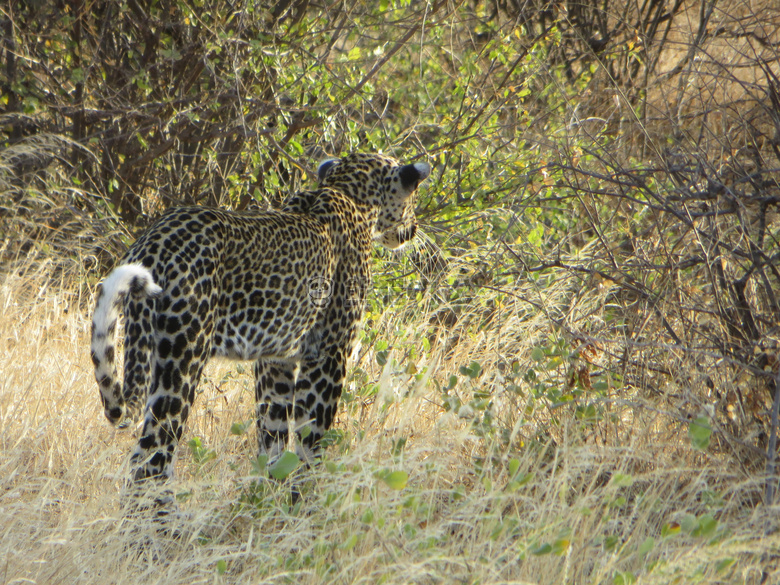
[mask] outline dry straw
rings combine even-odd
[[[501,344],[491,334],[461,341],[449,353],[433,351],[426,365],[434,370],[423,381],[398,374],[392,352],[384,368],[376,367],[373,352],[365,352],[359,365],[382,386],[377,399],[361,398],[343,409],[337,426],[347,437],[328,451],[325,463],[301,476],[303,499],[290,508],[288,486],[260,483],[253,473],[254,434],[232,435],[233,424],[251,419],[251,379],[227,362],[210,364],[185,441],[197,436],[216,456],[199,465],[183,445],[174,485],[181,498],[181,512],[166,534],[149,517],[122,518],[118,502],[134,431],[116,432],[103,420],[88,355],[88,288],[50,287],[28,270],[28,276],[5,275],[0,291],[0,578],[4,583],[456,583],[611,583],[629,570],[644,582],[666,582],[676,576],[718,578],[719,573],[757,584],[778,546],[776,511],[754,506],[761,495],[761,482],[694,453],[682,429],[670,434],[663,413],[650,412],[641,417],[616,417],[587,433],[568,410],[538,411],[541,417],[559,416],[556,435],[534,437],[540,422],[499,411],[495,417],[516,422],[513,447],[475,433],[467,412],[445,411],[434,380],[443,380],[454,364],[479,357],[487,370],[499,367],[490,356],[529,354],[545,317],[526,319],[509,311],[504,319]],[[516,294],[550,306],[550,298],[518,289]],[[489,371],[478,383],[501,385]],[[515,398],[504,401],[504,409],[519,407]]]

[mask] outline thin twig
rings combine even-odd
[[[767,477],[766,484],[765,506],[770,506],[774,504],[775,488],[778,480],[776,476],[777,435],[778,419],[780,411],[780,368],[775,379],[775,383],[771,421],[771,429],[769,443],[767,450],[767,456],[766,473]]]

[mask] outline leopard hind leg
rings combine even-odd
[[[180,299],[175,302],[165,296],[158,300],[157,317],[152,335],[154,348],[151,353],[152,365],[151,382],[144,412],[144,420],[140,438],[131,457],[133,481],[139,484],[151,479],[163,481],[173,477],[175,455],[194,401],[197,387],[204,367],[211,355],[213,328],[213,315],[209,314],[196,315],[190,308],[198,306],[195,297]],[[206,280],[198,284],[205,295],[205,302],[212,307],[216,301],[210,290],[210,282]],[[194,288],[194,283],[180,282],[175,285],[180,288]]]

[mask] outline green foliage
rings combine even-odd
[[[712,433],[712,429],[710,425],[709,418],[705,416],[701,416],[690,422],[688,429],[688,436],[693,446],[697,449],[706,450],[709,445]]]
[[[293,452],[285,451],[268,469],[270,475],[277,480],[282,480],[288,477],[300,464],[300,458]]]
[[[462,366],[459,370],[461,374],[473,380],[477,378],[481,372],[481,367],[479,363],[474,360],[468,367]]]
[[[244,422],[239,422],[233,423],[230,429],[230,433],[233,435],[240,436],[246,433],[247,429],[249,429],[253,423],[253,421],[248,421]]]
[[[218,575],[224,575],[227,569],[227,562],[223,559],[221,559],[217,561],[216,566],[216,571]]]
[[[214,450],[203,446],[202,440],[198,437],[193,437],[188,443],[192,456],[194,462],[200,467],[213,460],[218,456]]]
[[[401,470],[389,471],[391,470],[384,470],[377,473],[378,478],[394,490],[401,490],[406,487],[408,480],[408,475],[405,471]]]

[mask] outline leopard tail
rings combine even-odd
[[[152,272],[140,264],[125,264],[116,268],[99,286],[92,323],[91,344],[91,356],[105,414],[110,422],[121,427],[125,426],[129,421],[123,420],[125,413],[125,403],[121,382],[117,379],[116,356],[116,327],[120,310],[129,294],[136,298],[155,297],[161,294],[162,288],[155,283]]]

